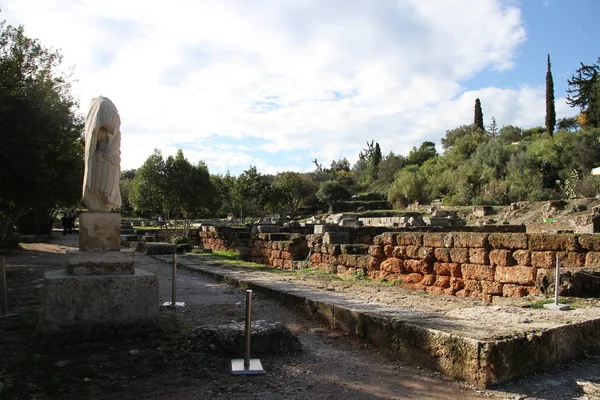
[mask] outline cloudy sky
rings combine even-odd
[[[325,164],[344,157],[354,161],[370,139],[379,142],[383,152],[407,155],[411,148],[429,139],[438,145],[446,130],[472,122],[475,97],[481,99],[486,125],[493,115],[499,126],[511,124],[526,128],[544,124],[546,54],[551,53],[559,118],[577,114],[564,103],[566,83],[581,61],[590,64],[600,56],[598,44],[600,1],[591,0],[173,0],[162,2],[147,0],[0,0],[0,19],[14,25],[24,24],[27,35],[63,52],[65,66],[74,66],[75,92],[84,115],[91,99],[101,94],[113,99],[122,118],[122,169],[139,168],[156,147],[166,156],[180,148],[191,162],[205,161],[212,173],[239,173],[253,165],[264,173],[313,170],[313,159]]]

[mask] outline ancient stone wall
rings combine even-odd
[[[600,294],[600,236],[590,235],[462,232],[386,232],[375,236],[365,245],[367,234],[359,230],[363,235],[349,236],[352,243],[328,244],[328,233],[308,235],[289,233],[251,234],[247,232],[199,232],[199,241],[202,246],[217,250],[239,251],[247,260],[275,267],[288,269],[298,267],[294,262],[309,259],[309,265],[342,275],[393,281],[399,286],[415,290],[423,290],[430,293],[480,298],[490,302],[499,297],[520,297],[536,294],[553,295],[556,257],[560,257],[561,275],[560,294],[570,296]]]

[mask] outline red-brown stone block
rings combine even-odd
[[[425,261],[432,261],[435,259],[434,250],[433,248],[429,247],[420,247],[418,251],[418,258]]]
[[[565,253],[559,254],[560,262],[560,266],[565,267],[580,268],[585,266],[586,253],[572,252]]]
[[[283,267],[285,269],[293,269],[293,264],[291,260],[285,260],[284,258]]]
[[[516,265],[516,261],[514,259],[512,254],[513,254],[511,250],[503,249],[495,249],[490,251],[489,260],[489,264],[494,265],[505,266]]]
[[[420,247],[423,243],[423,233],[415,232],[404,232],[396,235],[396,243],[400,246],[415,246]]]
[[[277,259],[277,258],[281,258],[281,251],[279,250],[272,250],[270,256],[270,258]]]
[[[523,286],[510,284],[507,284],[503,286],[503,297],[523,297],[528,295],[528,288]]]
[[[426,288],[427,292],[433,295],[440,295],[445,293],[445,292],[444,288],[440,287],[433,285],[435,286],[429,286]]]
[[[370,257],[368,263],[367,268],[369,271],[378,270],[380,269],[380,265],[385,261],[385,258],[381,257]]]
[[[429,262],[422,260],[414,260],[410,259],[404,261],[404,267],[407,272],[417,273],[424,274],[429,274],[433,272],[433,267]]]
[[[480,281],[478,280],[471,280],[465,279],[464,282],[464,286],[463,290],[466,296],[478,297],[482,295],[482,286]],[[458,297],[458,292],[457,295]]]
[[[284,260],[292,260],[292,256],[290,252],[288,251],[282,251],[281,254],[281,258]]]
[[[455,292],[464,288],[464,281],[462,278],[458,278],[452,277],[450,280],[451,288],[453,292]]]
[[[515,266],[505,267],[500,266],[496,267],[495,280],[501,283],[528,285],[530,286],[535,284],[536,278],[536,273],[537,269],[535,267]]]
[[[481,233],[467,232],[462,232],[453,234],[454,240],[454,247],[459,248],[486,248],[488,245],[488,234]]]
[[[370,246],[369,249],[368,254],[373,257],[381,258],[385,257],[385,254],[382,246],[378,245],[372,245],[374,246]]]
[[[479,280],[494,281],[494,275],[495,267],[490,266],[486,265],[470,264],[461,264],[461,270],[462,276],[464,280]]]
[[[512,255],[513,258],[516,262],[516,264],[526,266],[531,266],[531,252],[527,250],[515,250]],[[513,264],[508,264],[511,265]]]
[[[585,265],[587,267],[596,267],[600,266],[600,252],[589,252],[586,254]]]
[[[576,252],[580,250],[579,244],[577,241],[577,237],[573,235],[561,234],[533,234],[529,236],[529,250],[534,251],[563,251]]]
[[[380,266],[380,270],[387,273],[397,274],[401,274],[405,272],[404,271],[403,260],[402,260],[395,258],[388,258],[382,262]]]
[[[492,248],[499,249],[509,249],[513,250],[520,249],[528,249],[528,238],[527,234],[521,233],[498,233],[496,234],[489,234],[488,239],[489,244]]]
[[[435,281],[434,286],[445,289],[450,287],[451,285],[451,278],[448,276],[436,276],[436,280]]]
[[[582,235],[577,238],[578,242],[582,249],[582,250],[587,251],[600,252],[600,236],[596,235]]]
[[[487,250],[483,248],[470,248],[468,249],[469,255],[469,263],[474,264],[480,264],[485,265],[489,264],[489,258]]]
[[[450,251],[451,261],[455,263],[469,263],[469,259],[468,250],[467,248],[451,248]]]
[[[503,284],[498,282],[495,282],[481,281],[482,291],[484,294],[502,296],[503,294]]]
[[[405,249],[406,258],[414,259],[418,259],[419,257],[419,250],[421,247],[422,246],[417,246],[409,245],[411,246],[406,246]]]
[[[395,246],[392,253],[393,257],[401,259],[403,259],[407,258],[406,255],[406,246]]]
[[[396,237],[398,233],[392,232],[385,232],[377,237],[381,238],[380,239],[380,245],[387,245],[394,246],[397,244],[396,239]],[[374,240],[374,244],[376,244],[375,242]]]
[[[551,268],[555,267],[555,253],[548,251],[536,251],[531,253],[531,266],[538,268]]]
[[[451,248],[453,245],[453,237],[452,233],[425,233],[423,236],[423,246],[428,247],[434,247],[432,248],[440,247]]]
[[[403,283],[410,284],[420,283],[423,278],[423,274],[417,273],[410,273],[405,275],[404,276],[403,274],[401,278]]]
[[[451,260],[450,253],[450,249],[446,248],[435,248],[434,251],[434,256],[437,261],[442,262],[450,262]]]
[[[435,275],[431,274],[428,274],[424,275],[423,279],[420,283],[426,286],[432,286],[435,282],[436,280]]]
[[[366,256],[362,255],[364,256],[357,256],[356,259],[356,268],[368,268],[371,258],[370,256]]]
[[[385,245],[383,249],[384,249],[385,258],[386,257],[393,257],[393,254],[394,246],[390,245]]]
[[[434,269],[434,274],[443,276],[462,277],[460,264],[456,263],[434,263],[433,267]]]

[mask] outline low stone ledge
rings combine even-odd
[[[145,254],[150,255],[154,255],[175,254],[176,252],[177,246],[173,244],[167,243],[155,242],[150,243],[144,243],[144,250]]]
[[[97,250],[95,251],[67,251],[66,271],[70,274],[77,275],[103,275],[126,274],[135,274],[134,257],[134,252],[130,250],[118,251],[105,251]]]

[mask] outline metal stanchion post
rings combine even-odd
[[[171,302],[165,302],[161,305],[164,307],[184,307],[186,303],[182,302],[177,302],[176,299],[176,287],[177,265],[177,256],[176,252],[173,256],[172,282],[172,298]]]
[[[6,268],[5,259],[2,257],[0,257],[0,272],[2,280],[2,315],[0,315],[0,318],[4,318],[19,315],[15,313],[8,313],[8,306],[7,285]]]
[[[264,374],[265,372],[259,359],[250,359],[251,343],[251,323],[252,301],[252,290],[246,290],[246,310],[245,333],[245,346],[244,359],[235,359],[231,360],[231,370],[232,374],[244,375],[257,374]]]
[[[559,267],[560,263],[560,259],[557,254],[556,258],[556,262],[555,283],[555,299],[554,303],[544,304],[544,308],[563,311],[565,310],[569,310],[570,308],[568,305],[559,303],[559,297],[560,275]]]

